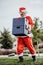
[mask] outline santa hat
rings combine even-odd
[[[19,12],[26,12],[26,8],[22,7],[20,7],[19,10]]]

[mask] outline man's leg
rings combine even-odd
[[[26,37],[25,36],[24,41],[27,47],[32,55],[33,61],[36,61],[36,52],[33,46],[32,42],[32,38],[30,37]]]
[[[19,57],[19,61],[22,62],[23,62],[23,54],[24,46],[22,38],[19,37],[18,40],[17,49],[17,53]]]

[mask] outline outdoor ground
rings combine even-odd
[[[43,65],[43,58],[37,58],[37,62],[33,62],[31,57],[27,56],[28,57],[24,57],[24,62],[22,63],[18,63],[18,57],[12,56],[13,57],[8,57],[4,58],[6,57],[0,58],[0,65]]]

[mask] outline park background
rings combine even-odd
[[[10,53],[16,52],[14,51],[14,46],[15,46],[16,40],[18,39],[14,36],[12,35],[12,23],[13,23],[13,18],[19,17],[20,15],[19,15],[19,7],[26,7],[27,10],[27,15],[30,15],[32,19],[34,20],[34,22],[36,22],[37,23],[38,22],[38,25],[36,24],[36,27],[32,30],[32,32],[37,34],[34,34],[34,36],[37,36],[33,38],[33,41],[36,41],[34,42],[36,46],[35,48],[37,48],[38,50],[37,51],[38,54],[41,54],[39,53],[39,48],[38,47],[37,44],[39,44],[39,46],[40,46],[40,44],[39,43],[41,43],[42,45],[41,45],[43,47],[42,45],[43,45],[43,15],[42,14],[43,14],[43,0],[0,0],[0,43],[2,43],[4,46],[3,46],[3,48],[2,48],[2,46],[1,46],[0,50],[2,50],[1,52],[1,56],[2,54],[9,54]],[[17,65],[16,61],[18,58],[13,57],[13,58],[11,57],[10,58],[8,57],[8,58],[4,58],[4,59],[3,58],[0,58],[1,61],[0,61],[1,65],[3,64],[9,65],[9,64],[12,65],[14,64]],[[43,62],[42,61],[43,58],[40,59],[40,58],[38,58],[38,61],[37,64],[35,64],[32,62],[31,57],[30,59],[29,62],[27,61],[27,57],[26,57],[26,60],[25,60],[24,63],[27,64],[28,63],[32,65],[33,64],[33,65],[41,65],[42,64],[43,65]],[[10,47],[5,44],[9,42],[6,42],[6,38],[7,40],[10,40],[9,44],[11,45]],[[12,43],[14,43],[13,50],[12,50]],[[42,52],[43,55],[43,48],[40,50],[40,52]],[[3,48],[6,48],[3,50]],[[5,51],[2,53],[2,51]],[[10,63],[9,63],[9,60],[10,60]],[[9,34],[9,32],[11,33]],[[7,38],[5,36],[7,36]],[[3,43],[5,43],[4,45]],[[40,57],[40,55],[38,57]],[[3,60],[5,60],[4,62]],[[13,61],[12,63],[11,61]],[[25,61],[27,62],[25,63]],[[37,31],[36,28],[37,28]],[[8,64],[7,64],[8,61]],[[5,40],[3,41],[3,40]],[[27,52],[27,53],[29,53]],[[35,31],[34,30],[35,30]],[[41,31],[41,32],[40,31]],[[4,35],[5,35],[5,36]],[[34,39],[35,39],[35,40]],[[40,47],[41,48],[41,47]],[[8,49],[9,49],[9,50]],[[12,51],[11,50],[12,50]],[[7,51],[7,52],[6,51]],[[5,52],[6,52],[6,53]],[[42,56],[43,57],[43,56]],[[25,59],[25,58],[24,58]],[[16,59],[16,60],[15,59]],[[30,62],[30,63],[29,63]]]

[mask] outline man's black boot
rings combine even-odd
[[[33,61],[34,62],[38,61],[37,60],[35,54],[33,57],[32,55]]]
[[[19,62],[23,62],[23,56],[19,56]]]

